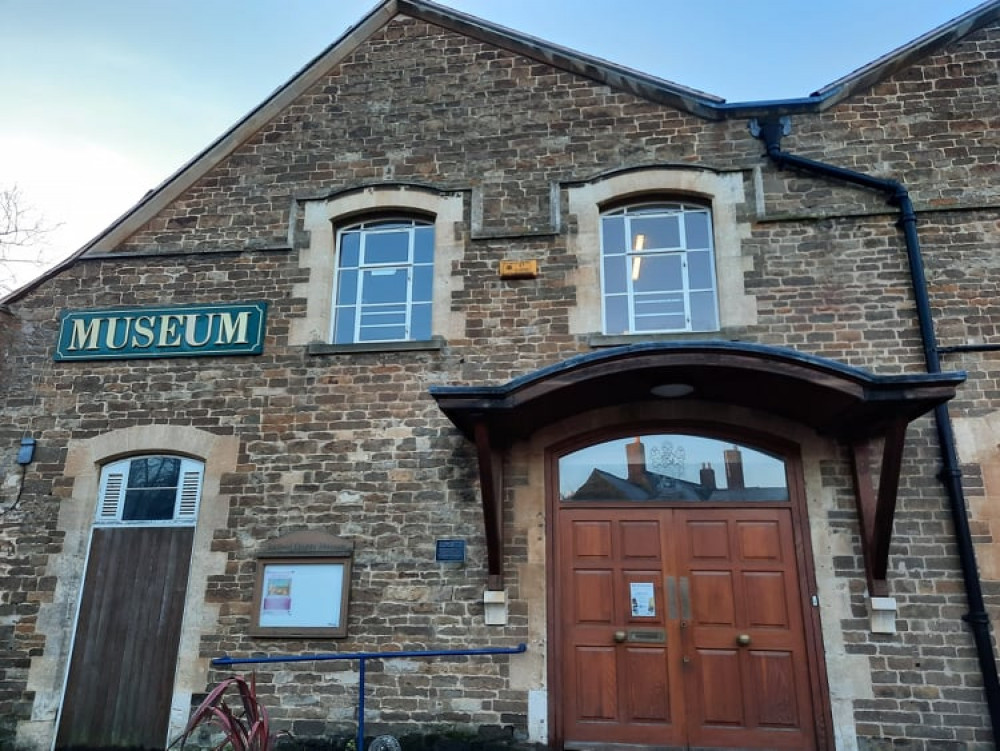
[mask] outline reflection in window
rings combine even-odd
[[[144,524],[170,523],[177,524],[194,524],[197,518],[204,468],[200,461],[176,456],[150,455],[121,460],[107,465],[102,469],[96,522],[101,525]]]
[[[710,210],[706,207],[682,203],[668,203],[631,206],[602,214],[602,285],[604,309],[604,333],[611,334],[687,331],[713,331],[719,328]]]
[[[591,446],[561,457],[558,464],[560,497],[564,501],[696,501],[713,503],[732,501],[787,501],[789,497],[784,462],[779,458],[745,446],[704,437],[682,434],[655,434],[609,441]]]
[[[337,277],[334,306],[333,343],[427,340],[431,338],[431,303],[432,299],[434,231],[431,222],[405,219],[365,222],[341,229],[337,236]]]
[[[141,520],[165,520],[173,517],[175,503],[179,482],[181,459],[161,456],[136,459],[130,463],[122,516],[122,521]]]

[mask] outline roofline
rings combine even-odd
[[[751,342],[708,339],[696,341],[666,342],[643,342],[582,353],[514,378],[506,383],[495,385],[471,385],[431,384],[427,391],[434,397],[468,397],[501,403],[512,395],[537,383],[584,370],[603,363],[624,360],[634,356],[697,352],[723,355],[742,355],[759,359],[785,363],[853,383],[874,391],[910,386],[933,385],[947,385],[955,388],[967,379],[965,371],[926,373],[876,374],[842,362],[788,348]]]
[[[722,98],[533,37],[425,0],[383,0],[262,102],[77,251],[27,284],[0,298],[0,304],[14,302],[91,251],[109,253],[209,171],[356,48],[375,31],[400,13],[452,30],[654,102],[664,104],[710,121],[821,112],[927,55],[1000,19],[1000,0],[990,0],[803,98],[728,103]]]
[[[110,252],[152,218],[166,205],[180,195],[211,169],[220,163],[283,108],[310,87],[332,67],[345,58],[368,37],[397,14],[397,0],[383,0],[357,23],[351,26],[339,37],[248,113],[168,177],[86,244],[43,274],[0,300],[0,304],[14,302],[91,251]]]

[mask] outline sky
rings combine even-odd
[[[0,190],[17,186],[27,211],[50,228],[42,245],[14,256],[15,285],[23,284],[86,243],[253,109],[373,8],[376,0],[0,0]],[[793,98],[807,95],[980,4],[975,0],[516,0],[440,0],[443,5],[513,29],[736,102]]]

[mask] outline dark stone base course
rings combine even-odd
[[[463,733],[459,732],[391,734],[399,741],[402,751],[539,751],[547,747],[541,745],[519,740],[508,730],[496,728],[481,728],[478,733]],[[355,736],[347,736],[324,739],[316,738],[297,738],[287,735],[279,737],[276,751],[355,751]],[[383,733],[379,732],[374,735],[366,735],[365,742],[366,749],[376,737]]]

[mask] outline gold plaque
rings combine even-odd
[[[536,278],[539,273],[539,265],[538,260],[528,260],[522,261],[502,260],[500,263],[500,275],[501,279],[523,279]]]

